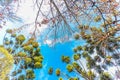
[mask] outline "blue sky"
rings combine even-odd
[[[52,66],[54,69],[55,70],[56,68],[60,68],[63,72],[67,73],[66,68],[66,64],[64,63],[62,63],[61,58],[62,55],[73,57],[71,56],[75,53],[73,53],[73,48],[78,45],[82,45],[85,43],[83,42],[73,40],[71,41],[70,41],[62,43],[58,43],[56,44],[52,47],[48,46],[50,45],[45,44],[41,44],[40,49],[41,47],[41,52],[44,57],[43,65],[44,63],[44,65],[42,69],[38,69],[34,70],[36,74],[36,76],[35,80],[56,80],[59,78],[55,76],[55,71],[54,74],[50,76],[49,74],[48,76],[48,68]],[[0,29],[0,45],[2,42],[2,38],[3,38],[5,33],[5,29],[9,28],[18,27],[22,26],[22,24],[27,24],[33,22],[34,22],[36,15],[37,11],[38,10],[33,8],[33,3],[31,1],[33,0],[26,0],[24,1],[26,2],[22,1],[17,13],[17,15],[21,17],[23,20],[23,22],[17,23],[13,23],[7,22],[6,27],[5,27],[2,29]],[[27,27],[27,31],[26,31],[29,35],[30,31],[34,30],[33,27],[34,29],[34,25],[30,25],[32,26]],[[43,26],[39,28],[40,32],[42,33],[47,26],[48,25],[40,25]],[[94,26],[98,25],[100,24],[91,24]],[[41,15],[41,19],[40,21],[45,17],[43,17]],[[45,7],[42,9],[47,10],[47,6],[45,9]],[[48,39],[48,43],[50,42]],[[41,37],[40,35],[37,36]],[[40,43],[42,42],[40,41],[39,41]],[[120,0],[116,0],[118,1]],[[73,75],[75,75],[74,73]],[[112,69],[111,70],[112,72]]]
[[[55,70],[56,68],[60,68],[62,71],[66,73],[67,72],[66,69],[66,64],[64,63],[62,63],[61,58],[62,55],[68,56],[72,57],[73,53],[73,48],[77,45],[84,44],[79,42],[80,41],[75,41],[74,40],[70,41],[62,43],[58,43],[56,44],[52,47],[51,47],[47,44],[41,44],[40,49],[41,47],[41,52],[44,57],[43,65],[44,63],[44,65],[42,69],[38,69],[34,70],[36,75],[36,76],[35,80],[56,80],[59,78],[55,75],[55,71],[54,74],[50,76],[49,74],[48,76],[48,68],[52,66],[54,69]],[[19,6],[21,6],[18,11],[17,14],[19,16],[23,19],[23,22],[14,22],[10,23],[12,22],[7,22],[6,27],[3,28],[0,32],[0,34],[2,34],[0,38],[0,44],[2,44],[2,42],[5,32],[6,29],[11,28],[17,28],[23,25],[24,24],[25,24],[29,23],[34,22],[35,17],[36,13],[36,9],[33,14],[33,9],[30,8],[33,8],[32,4],[29,0],[28,3],[26,0],[25,4],[23,1],[22,4]],[[27,31],[24,31],[28,33],[32,30],[33,30],[34,25],[32,25],[33,27],[30,26],[30,27],[31,28],[27,27]],[[42,25],[43,28],[38,29],[42,31],[45,29],[42,29],[48,25]],[[41,43],[41,41],[38,42]],[[30,13],[32,14],[27,14]],[[42,17],[41,19],[43,19]]]
[[[47,44],[45,45],[46,44],[41,45],[40,49],[41,47],[41,52],[44,57],[44,63],[43,61],[44,65],[43,68],[40,70],[35,70],[36,76],[35,80],[57,80],[58,78],[57,76],[56,78],[55,72],[54,70],[54,74],[52,75],[48,75],[48,68],[52,66],[54,69],[55,70],[56,68],[60,68],[63,72],[67,73],[66,68],[66,64],[61,61],[61,56],[63,55],[72,57],[73,53],[73,49],[76,45],[80,45],[84,44],[84,42],[76,41],[72,40],[74,41],[70,41],[63,43],[58,43],[52,47],[48,46]]]

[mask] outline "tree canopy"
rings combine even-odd
[[[32,80],[35,78],[34,69],[39,69],[43,67],[43,61],[44,59],[40,51],[40,46],[38,41],[37,40],[38,38],[43,37],[42,40],[43,41],[47,40],[51,40],[53,44],[57,42],[61,42],[70,40],[71,38],[75,40],[85,41],[85,44],[76,46],[73,50],[74,52],[72,60],[69,56],[62,55],[61,58],[62,62],[67,63],[66,68],[69,74],[65,74],[59,67],[55,71],[52,66],[48,70],[48,74],[53,74],[54,70],[56,75],[56,76],[60,76],[59,80],[63,80],[62,76],[65,76],[65,79],[72,80],[79,80],[81,76],[83,78],[86,80],[107,80],[120,79],[120,69],[119,71],[120,65],[120,56],[119,52],[120,40],[119,34],[120,26],[120,6],[118,1],[116,0],[31,0],[32,2],[32,8],[36,11],[32,13],[36,13],[35,18],[33,22],[27,24],[23,24],[23,26],[16,27],[11,29],[7,29],[3,39],[3,44],[1,44],[0,51],[0,75],[4,75],[0,77],[2,79],[9,79],[9,76],[12,76],[12,79],[25,80],[23,79]],[[19,22],[23,19],[21,17],[17,15],[17,11],[19,11],[20,5],[22,2],[27,0],[0,0],[0,28],[2,29],[5,27],[6,23],[10,21],[14,24],[14,20]],[[43,30],[43,35],[39,35],[37,34],[41,34],[39,28],[43,28],[43,25],[47,25],[47,28],[45,30],[46,34],[45,35]],[[11,68],[14,64],[15,67],[12,72],[13,73],[9,73]],[[117,69],[112,73],[110,72],[110,68],[112,68]],[[26,34],[21,34],[24,32],[28,33],[30,34],[26,36]],[[32,31],[28,29],[31,25],[32,27]],[[72,74],[76,74],[77,76],[78,77],[69,75]],[[10,75],[8,76],[6,78],[6,75]],[[28,30],[25,29],[27,28]]]
[[[0,76],[1,74],[0,78],[1,80],[5,80],[8,76],[10,74],[8,74],[12,68],[14,63],[14,60],[12,55],[10,54],[9,53],[5,48],[1,47],[0,48]]]

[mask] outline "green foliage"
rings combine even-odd
[[[89,76],[91,80],[94,80],[95,76],[95,75],[91,70],[87,72],[88,78]]]
[[[68,63],[66,67],[69,72],[72,72],[74,67],[72,66],[74,65],[69,64]]]
[[[101,80],[112,80],[112,79],[109,73],[107,72],[103,72],[102,74],[101,72],[100,79]]]
[[[39,46],[38,42],[34,39],[33,38],[27,39],[26,39],[24,35],[18,35],[14,33],[13,35],[12,30],[7,30],[7,34],[5,36],[3,48],[4,46],[7,50],[8,51],[11,53],[14,58],[15,62],[14,60],[14,65],[18,67],[17,68],[15,71],[13,69],[12,75],[14,79],[17,75],[18,76],[18,80],[30,79],[34,79],[35,77],[35,75],[33,69],[37,69],[42,68],[43,64],[42,65],[43,60],[43,56],[41,55]],[[26,70],[25,74],[23,75],[22,76],[22,71],[25,71]]]
[[[120,55],[119,54],[119,48],[120,43],[119,34],[118,34],[120,29],[119,26],[120,25],[116,26],[112,23],[113,21],[111,17],[106,18],[106,19],[102,25],[102,23],[97,26],[93,26],[81,25],[78,27],[80,32],[76,34],[75,34],[74,38],[77,40],[81,39],[85,41],[85,45],[79,46],[79,45],[74,48],[73,50],[75,54],[73,54],[73,60],[70,57],[68,61],[67,59],[66,61],[65,56],[62,56],[62,61],[68,63],[66,67],[66,68],[68,71],[69,72],[79,73],[84,79],[89,80],[95,80],[96,78],[102,80],[110,80],[112,79],[111,74],[108,73],[110,72],[105,72],[108,68],[109,67],[116,67],[115,65],[119,66],[120,65],[119,62]],[[102,16],[96,16],[94,20],[96,22],[102,21]],[[69,79],[74,80],[72,76],[71,75]],[[68,76],[72,73],[68,73],[70,74],[65,74]],[[96,24],[98,24],[97,22]],[[72,61],[74,60],[74,62]],[[74,70],[76,71],[73,71]],[[96,74],[98,75],[95,75]]]
[[[73,57],[74,60],[79,60],[81,56],[80,54],[74,54]]]
[[[39,46],[38,42],[33,42],[32,45],[35,49],[36,48]]]
[[[12,29],[7,29],[6,32],[8,33],[12,33]]]
[[[33,47],[31,46],[24,46],[24,48],[23,46],[24,50],[29,52],[33,50]]]
[[[79,80],[79,78],[75,77],[74,78],[70,78],[67,80]]]
[[[81,37],[80,36],[79,34],[75,34],[74,38],[77,40]]]
[[[82,69],[77,62],[73,62],[72,64],[75,69],[77,70],[81,70]]]
[[[70,57],[68,56],[62,56],[61,59],[63,62],[68,63],[70,62]]]
[[[76,48],[74,48],[73,51],[76,52],[79,50]]]
[[[25,75],[20,75],[18,78],[18,80],[25,80]]]
[[[35,62],[34,65],[35,68],[42,68],[42,63],[40,62]]]
[[[57,80],[63,80],[63,78],[61,77]]]
[[[43,56],[35,56],[33,57],[34,61],[35,62],[42,62],[43,60]]]
[[[100,56],[96,55],[95,57],[94,55],[94,60],[100,62],[101,62],[101,60]]]
[[[96,16],[94,20],[96,22],[100,21],[101,20],[101,16]]]
[[[24,52],[20,52],[19,51],[18,56],[22,57],[26,57],[28,55]]]
[[[69,56],[62,56],[62,58],[61,58],[63,62],[67,63],[66,69],[70,72],[74,70],[82,76],[86,80],[95,80],[96,76],[94,75],[97,74],[100,76],[98,80],[111,80],[111,77],[109,73],[105,72],[106,68],[105,67],[118,66],[120,65],[119,58],[120,57],[119,52],[120,38],[118,34],[120,30],[119,19],[118,21],[119,16],[119,12],[120,11],[116,10],[118,6],[117,2],[113,0],[97,0],[91,1],[93,0],[84,1],[86,0],[81,1],[75,0],[71,0],[70,3],[66,0],[63,0],[66,6],[65,9],[67,8],[67,16],[65,15],[64,14],[61,8],[57,7],[58,6],[54,0],[53,0],[49,2],[53,3],[52,9],[56,9],[54,13],[60,13],[59,17],[56,18],[56,14],[55,16],[54,14],[55,18],[46,20],[44,20],[40,23],[45,24],[51,21],[47,21],[51,19],[53,23],[57,24],[54,20],[58,20],[58,27],[61,23],[65,23],[65,28],[67,24],[68,31],[67,29],[63,28],[57,28],[58,29],[54,28],[55,30],[52,29],[52,31],[56,31],[54,32],[60,31],[64,31],[69,33],[74,32],[68,23],[75,21],[71,19],[75,19],[76,23],[78,23],[79,32],[75,32],[74,38],[77,40],[81,39],[85,41],[87,45],[77,46],[74,50],[75,54],[73,55],[74,63],[70,58]],[[17,74],[22,72],[21,69],[25,68],[26,72],[26,76],[19,76],[18,80],[21,80],[25,78],[28,80],[34,79],[35,77],[33,69],[36,68],[41,68],[42,66],[43,58],[41,54],[40,53],[39,45],[36,41],[36,40],[32,38],[28,40],[27,41],[24,35],[20,35],[14,34],[14,30],[9,29],[5,31],[11,35],[7,39],[5,35],[3,46],[14,58],[15,60],[14,62],[15,66],[20,65],[20,69],[13,72],[13,75],[16,76]],[[5,18],[5,16],[11,13],[10,2],[11,4],[13,0],[1,0],[1,10],[3,6],[6,8],[3,11],[9,12],[4,15],[4,12],[0,15],[1,16],[1,21],[5,21],[2,18]],[[59,76],[61,75],[61,71],[62,70],[58,69],[56,71],[56,75]],[[78,80],[78,78],[72,77],[67,78],[70,80]],[[11,57],[7,57],[9,58],[4,60],[10,60],[12,65],[13,63],[13,58],[9,59]],[[53,71],[54,70],[50,67],[49,71],[50,75]],[[3,77],[7,74],[5,70],[5,75],[0,74],[0,79],[2,79],[1,76]],[[84,18],[86,19],[88,24],[84,24]],[[17,17],[13,16],[9,16],[12,18],[17,19]],[[3,59],[1,59],[0,61],[3,65]],[[69,22],[65,19],[70,19],[71,21]],[[6,61],[4,65],[6,65],[9,61],[8,62]],[[91,25],[96,24],[96,27]],[[34,33],[36,33],[37,30],[35,29]],[[62,77],[58,79],[62,80]],[[3,5],[7,4],[7,8],[6,6]],[[66,30],[59,30],[60,29],[64,29]],[[7,80],[6,77],[2,80],[6,79]],[[10,65],[9,63],[7,66]],[[80,9],[79,7],[80,4]],[[56,33],[54,34],[57,35]],[[4,69],[7,70],[9,69]],[[103,67],[104,64],[104,68]]]
[[[77,46],[77,48],[76,49],[80,51],[81,49],[82,51],[82,46]]]
[[[17,41],[21,43],[22,43],[25,39],[24,35],[18,35],[16,38]]]
[[[25,64],[29,64],[33,61],[32,60],[31,58],[25,58]]]
[[[61,73],[60,69],[56,69],[56,75],[59,76],[60,76]]]
[[[48,70],[48,74],[53,74],[53,68],[51,66]]]
[[[10,44],[10,41],[5,41],[5,44],[8,45]]]
[[[28,69],[27,71],[26,69],[26,79],[34,79],[35,77],[34,71],[32,69]]]
[[[10,35],[12,36],[10,37],[16,37],[16,34],[14,33]]]
[[[40,48],[38,48],[37,47],[36,52],[40,52]]]
[[[12,55],[3,47],[0,47],[0,79],[4,80],[5,78],[7,80],[8,74],[10,74],[10,70],[12,69],[14,63],[14,59]]]
[[[3,80],[10,80],[9,77],[5,77],[5,79]]]

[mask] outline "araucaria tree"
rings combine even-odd
[[[76,27],[79,31],[75,33],[74,38],[77,40],[84,40],[85,42],[85,44],[84,45],[76,46],[73,50],[75,54],[73,54],[73,59],[71,59],[67,56],[62,56],[62,61],[67,63],[66,69],[67,69],[70,74],[72,74],[76,73],[77,77],[73,76],[69,76],[69,74],[66,74],[59,69],[56,70],[56,74],[57,76],[61,76],[59,79],[59,80],[63,80],[62,76],[70,80],[79,80],[80,78],[81,77],[85,79],[86,80],[109,80],[120,79],[120,69],[119,71],[120,63],[120,56],[119,51],[120,41],[119,32],[120,28],[119,21],[119,11],[117,6],[119,5],[116,1],[112,0],[99,0],[95,1],[89,0],[85,0],[81,1],[85,8],[86,12],[89,12],[88,16],[92,17],[90,18],[88,19],[86,16],[85,20],[86,18],[87,20],[87,22],[83,22],[78,25],[78,27]],[[75,1],[79,3],[77,4],[80,4],[79,1]],[[113,69],[113,71],[110,70]],[[88,10],[90,11],[87,11]]]
[[[63,59],[62,57],[62,61],[67,63],[66,70],[67,68],[68,72],[72,72],[77,73],[75,74],[79,76],[78,78],[81,76],[82,77],[86,80],[114,80],[115,78],[119,79],[120,78],[119,74],[120,75],[119,69],[120,65],[119,61],[120,61],[119,47],[120,43],[120,38],[118,32],[119,34],[119,26],[114,26],[116,27],[110,28],[109,27],[108,32],[105,32],[104,27],[102,26],[98,28],[97,27],[93,27],[87,28],[90,26],[82,25],[80,27],[79,25],[80,31],[80,33],[75,35],[75,39],[82,39],[86,41],[86,44],[81,46],[76,46],[73,50],[75,54],[73,54],[73,59],[71,59],[70,58],[69,63],[67,58]],[[74,79],[74,76],[69,76],[71,77],[66,77],[70,80],[78,80],[78,79]],[[111,71],[112,68],[115,71]],[[68,75],[70,74],[65,74]],[[63,73],[62,71],[61,73]],[[62,74],[61,75],[62,77]]]
[[[54,41],[52,42],[63,41],[64,39],[68,39],[73,35],[76,40],[84,40],[85,44],[84,45],[76,46],[73,50],[75,54],[73,54],[73,60],[72,58],[71,60],[69,56],[62,56],[61,60],[67,64],[66,68],[70,74],[76,73],[77,77],[73,76],[68,76],[70,75],[63,72],[58,68],[55,72],[57,76],[61,76],[58,80],[63,80],[62,76],[64,75],[67,79],[72,80],[79,80],[81,76],[83,78],[86,80],[107,80],[120,79],[120,69],[119,71],[120,63],[120,55],[119,51],[120,41],[119,33],[120,27],[120,15],[119,6],[120,6],[117,0],[33,0],[34,6],[38,10],[34,22],[33,30],[29,36],[32,38],[26,39],[24,35],[22,34],[17,33],[17,31],[21,31],[26,26],[22,26],[13,30],[9,29],[5,35],[3,42],[3,44],[0,48],[0,55],[5,55],[6,57],[10,54],[13,57],[9,57],[11,61],[9,65],[10,69],[13,64],[16,68],[13,70],[12,74],[8,75],[7,73],[3,74],[2,72],[5,71],[5,68],[1,73],[0,71],[0,75],[6,75],[6,77],[2,77],[5,79],[8,79],[7,75],[8,76],[12,76],[12,78],[20,80],[24,80],[25,79],[30,80],[35,78],[34,69],[38,68],[42,68],[42,65],[43,57],[40,52],[39,44],[36,40],[37,36],[37,32],[39,32],[39,27],[43,27],[40,25],[44,24],[48,26],[47,29],[49,29],[47,35],[43,35],[45,39],[51,38],[49,39]],[[0,0],[0,29],[5,24],[8,19],[13,20],[11,19],[18,20],[20,19],[13,13],[15,13],[14,8],[15,7],[11,5],[17,4],[19,5],[21,0]],[[51,67],[48,72],[50,75],[54,71],[52,67]],[[44,11],[43,9],[46,5],[48,9]],[[115,71],[113,72],[109,71],[112,67]],[[9,62],[2,66],[8,66]],[[5,59],[2,57],[0,57],[0,60]],[[42,15],[43,19],[39,20]],[[6,70],[10,71],[7,67]],[[2,67],[0,64],[0,68]],[[2,63],[1,60],[0,63]]]
[[[4,37],[3,41],[3,45],[1,45],[0,49],[4,48],[6,49],[6,57],[8,57],[7,61],[8,59],[7,63],[5,59],[3,62],[6,62],[5,66],[6,64],[5,68],[4,66],[5,70],[3,68],[2,71],[3,71],[7,70],[11,65],[11,64],[13,65],[12,68],[10,68],[12,71],[13,72],[9,74],[9,72],[4,74],[3,78],[5,75],[6,79],[1,79],[4,80],[8,80],[12,78],[12,79],[17,80],[27,80],[25,79],[29,80],[29,79],[33,80],[35,78],[34,69],[38,69],[42,68],[43,64],[42,66],[43,57],[41,53],[40,52],[39,43],[33,38],[26,39],[26,37],[22,34],[13,33],[13,30],[9,29],[6,31],[6,35]],[[1,53],[4,53],[5,52],[3,49],[2,51],[4,51],[4,52]],[[0,64],[3,66],[3,63]],[[7,53],[8,50],[9,53]],[[1,58],[0,58],[1,60],[3,59]],[[12,59],[11,57],[12,55]],[[9,62],[10,61],[12,62]],[[3,75],[3,72],[2,73]]]

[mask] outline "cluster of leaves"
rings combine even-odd
[[[68,70],[68,72],[73,72],[75,65],[78,63],[73,63],[73,65],[72,64],[70,64],[71,61],[69,56],[63,56],[61,57],[62,62],[67,63],[66,69]],[[60,68],[58,68],[55,71],[56,76],[58,76],[59,77],[59,80],[63,80],[63,78],[62,77],[59,77],[59,76],[64,76],[68,78],[68,80],[79,80],[79,78],[78,77],[71,77],[66,74],[63,73]],[[48,69],[48,74],[50,74],[50,75],[53,74],[54,70],[53,70],[53,67],[51,67]],[[81,56],[80,55],[79,56],[75,55],[74,57],[77,56],[76,59]],[[74,65],[74,66],[73,65]]]
[[[94,20],[92,19],[96,16],[94,15],[98,15],[100,16],[96,17],[95,21],[98,21],[102,19],[102,20],[106,21],[105,18],[107,16],[111,16],[117,20],[117,17],[119,17],[119,11],[117,11],[118,9],[119,4],[115,1],[117,0],[96,0],[98,1],[90,0],[67,0],[55,0],[57,1],[51,0],[36,0],[36,2],[35,2],[38,8],[42,8],[39,4],[40,2],[42,6],[44,6],[43,2],[44,4],[45,2],[48,7],[48,9],[47,9],[45,14],[44,11],[41,10],[43,9],[39,9],[38,13],[40,12],[41,14],[36,17],[38,18],[42,16],[41,15],[45,17],[42,21],[43,22],[39,22],[37,18],[37,21],[40,24],[48,24],[49,26],[49,30],[51,30],[47,32],[50,33],[45,35],[46,37],[44,38],[55,38],[55,41],[52,42],[63,41],[65,40],[65,36],[67,36],[71,37],[71,36],[74,32],[79,31],[76,29],[76,25],[79,25],[84,22],[89,24],[93,23]],[[73,25],[71,27],[71,24],[75,24]],[[61,39],[62,37],[62,41]],[[50,4],[47,4],[48,3]],[[53,37],[54,36],[56,37]]]
[[[120,58],[119,51],[119,43],[120,39],[118,35],[117,37],[116,35],[120,29],[118,23],[120,20],[118,20],[119,16],[119,12],[117,10],[116,0],[99,0],[95,1],[91,0],[80,0],[82,1],[76,0],[70,0],[66,1],[66,0],[57,1],[51,0],[48,2],[50,7],[49,16],[43,14],[40,8],[42,7],[38,4],[39,2],[40,1],[36,0],[36,3],[39,9],[36,19],[35,23],[38,23],[39,13],[41,11],[42,15],[46,17],[41,23],[42,24],[48,24],[50,21],[52,26],[52,30],[48,33],[52,35],[54,33],[56,39],[59,35],[63,35],[64,38],[64,34],[68,36],[72,34],[75,30],[69,25],[69,23],[74,22],[78,25],[79,25],[80,33],[75,34],[75,39],[80,40],[78,39],[82,39],[85,40],[87,44],[83,46],[77,46],[74,50],[75,53],[73,57],[74,61],[70,62],[70,58],[67,56],[62,56],[62,61],[67,63],[66,69],[67,67],[68,72],[72,72],[74,71],[78,73],[84,78],[89,80],[93,80],[98,76],[94,75],[96,74],[100,75],[99,79],[104,80],[110,80],[111,78],[108,72],[104,72],[107,68],[107,66],[112,66],[119,65],[119,56]],[[33,69],[42,67],[42,62],[43,58],[41,54],[40,53],[39,44],[33,39],[35,38],[30,38],[29,40],[25,40],[25,39],[24,35],[20,35],[14,34],[12,30],[7,30],[7,33],[4,38],[3,45],[8,51],[8,52],[14,56],[15,63],[14,63],[17,68],[18,69],[14,71],[12,75],[16,79],[18,78],[19,80],[28,79],[33,79],[35,76]],[[0,4],[3,9],[1,9],[0,18],[2,22],[6,17],[11,16],[10,18],[12,18],[13,13],[10,4],[15,0],[0,0]],[[102,20],[103,24],[99,25],[99,27],[92,27],[89,25],[80,25],[84,19],[85,22],[87,20],[90,25],[92,21],[98,22]],[[59,76],[62,74],[60,69],[56,69],[56,75]],[[72,80],[78,80],[78,78],[74,77],[70,77],[67,79]],[[49,74],[52,74],[53,70],[52,66],[49,70]],[[34,36],[37,29],[37,24],[36,25],[33,34]],[[86,65],[85,65],[80,61],[81,59],[85,61]],[[112,16],[112,17],[108,19],[105,17],[113,15]],[[40,4],[43,5],[43,0],[42,0]],[[13,16],[14,19],[18,18],[15,16]],[[26,75],[23,75],[23,74],[25,70]],[[59,1],[60,5],[57,5]],[[47,33],[47,37],[50,36]],[[17,74],[20,73],[19,77]],[[98,14],[100,16],[95,16]],[[93,19],[94,15],[95,17],[93,21]],[[6,36],[7,35],[8,35],[8,39]],[[61,33],[58,31],[62,31]],[[62,80],[62,78],[59,79]],[[95,15],[92,14],[94,13]]]
[[[20,35],[18,34],[13,33],[13,30],[9,29],[6,32],[6,34],[4,38],[3,43],[4,48],[6,48],[11,55],[12,53],[12,55],[14,58],[14,64],[16,68],[15,69],[14,71],[13,69],[12,76],[15,79],[21,80],[28,79],[34,79],[35,77],[35,75],[33,69],[43,68],[42,67],[43,57],[40,52],[39,43],[37,42],[36,41],[34,38],[29,38],[31,39],[26,40],[25,36],[21,34]],[[19,76],[16,75],[20,74],[19,75]]]
[[[116,67],[120,65],[119,60],[120,62],[119,48],[120,44],[119,29],[120,31],[119,25],[114,24],[112,20],[112,19],[108,18],[110,19],[106,19],[106,21],[102,24],[98,26],[100,27],[94,27],[87,25],[79,25],[78,27],[80,32],[76,34],[75,34],[74,38],[77,40],[82,40],[86,41],[86,44],[84,45],[75,47],[73,50],[75,54],[73,56],[73,61],[67,56],[62,56],[62,58],[61,58],[63,62],[67,63],[66,69],[67,69],[69,73],[73,72],[77,74],[78,72],[80,76],[87,80],[97,80],[95,79],[104,80],[112,80],[113,78],[110,73],[108,69],[109,67],[113,67],[117,69],[118,71],[120,70]],[[101,16],[96,16],[94,20],[96,23],[102,20]],[[56,71],[56,75],[59,76],[64,76],[61,74],[63,74],[60,69],[57,69]],[[76,78],[67,77],[68,79],[69,80],[79,80],[79,78],[76,79]],[[63,80],[61,77],[59,80]],[[67,76],[69,75],[67,74],[66,74]],[[51,71],[50,69],[49,71]]]
[[[8,73],[9,73],[13,66],[14,62],[13,56],[10,54],[9,53],[5,48],[1,47],[0,48],[0,76],[1,74],[0,79],[5,80],[6,80],[7,76],[8,78]]]

